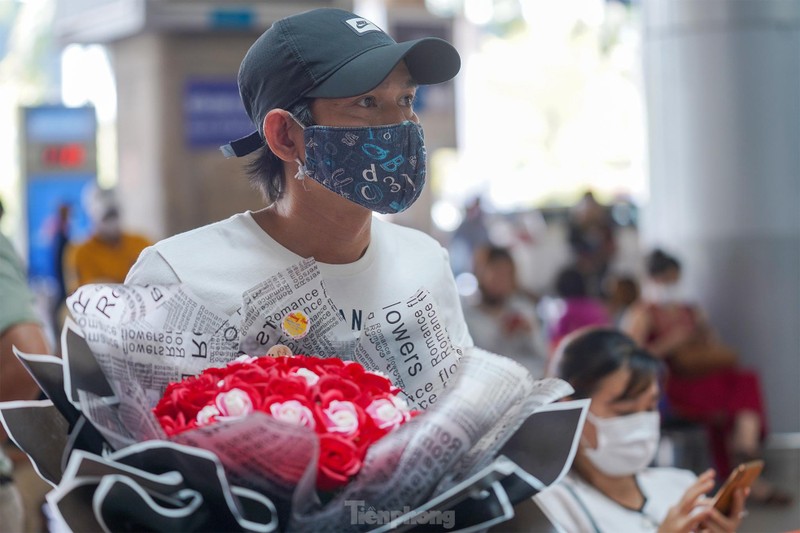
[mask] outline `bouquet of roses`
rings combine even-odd
[[[67,300],[72,314],[61,335],[63,360],[50,356],[22,356],[50,401],[0,406],[3,425],[54,488],[47,498],[57,517],[75,531],[157,530],[170,531],[365,531],[380,526],[383,531],[444,516],[431,513],[461,505],[454,521],[462,527],[494,523],[513,516],[508,490],[520,484],[540,490],[567,470],[572,456],[568,445],[546,477],[534,478],[497,457],[499,450],[531,415],[572,391],[562,380],[535,381],[521,366],[508,359],[473,348],[464,350],[452,345],[431,295],[422,290],[378,313],[368,313],[357,338],[327,294],[314,261],[305,260],[244,293],[242,307],[232,315],[219,312],[180,286],[95,285],[82,287]],[[583,418],[573,417],[559,432],[571,438]],[[472,495],[480,495],[481,503],[472,504]]]
[[[304,356],[252,357],[244,355],[223,367],[207,368],[200,375],[169,384],[162,398],[153,411],[169,437],[189,430],[215,423],[240,419],[258,410],[281,421],[302,426],[315,431],[319,439],[318,469],[316,486],[319,490],[328,491],[344,486],[360,470],[367,451],[373,443],[417,414],[396,394],[401,391],[380,373],[365,370],[359,363],[338,359]]]

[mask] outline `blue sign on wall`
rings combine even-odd
[[[81,200],[84,190],[95,183],[95,175],[77,176],[69,175],[59,179],[54,179],[50,176],[46,179],[30,179],[27,185],[29,244],[29,276],[33,278],[42,277],[55,278],[57,262],[56,249],[59,209],[63,204],[72,208],[69,224],[69,234],[71,242],[79,242],[89,236],[91,223],[82,206]]]
[[[96,120],[94,108],[90,107],[71,108],[62,106],[38,106],[25,109],[25,119],[26,141],[36,143],[71,142],[87,142],[94,143],[96,138]]]
[[[192,148],[215,148],[251,133],[255,128],[246,113],[240,98],[238,87],[235,80],[188,79],[184,89],[184,122],[186,145]]]
[[[62,206],[69,207],[68,232],[70,240],[74,242],[86,238],[89,232],[90,223],[81,201],[84,189],[96,182],[96,143],[97,125],[95,111],[92,107],[68,107],[57,105],[25,107],[22,124],[27,203],[28,249],[29,272],[30,278],[48,278],[55,280],[59,273],[57,252],[63,238],[59,238],[59,212]]]

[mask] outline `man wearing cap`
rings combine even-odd
[[[260,211],[240,213],[228,219],[167,239],[145,250],[128,275],[126,284],[184,283],[201,298],[232,314],[242,303],[242,294],[274,274],[311,256],[317,261],[328,291],[355,334],[368,316],[412,296],[421,287],[431,292],[455,345],[471,346],[446,252],[436,241],[422,233],[374,218],[371,213],[396,213],[404,210],[419,197],[426,179],[426,156],[422,131],[413,107],[417,84],[431,84],[450,80],[460,68],[459,54],[448,42],[433,38],[398,43],[372,23],[352,13],[336,9],[318,9],[279,20],[252,45],[240,66],[238,81],[243,104],[258,131],[221,148],[226,155],[239,157],[256,152],[249,166],[252,181],[260,187],[269,205]]]

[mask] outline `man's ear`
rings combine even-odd
[[[266,114],[263,124],[263,129],[266,142],[272,152],[280,159],[287,162],[293,162],[297,159],[303,159],[304,149],[302,128],[292,117],[289,112],[281,109],[273,109]]]

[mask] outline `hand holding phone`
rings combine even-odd
[[[738,489],[744,489],[751,486],[758,477],[763,469],[764,464],[763,460],[755,460],[740,465],[735,469],[731,473],[727,480],[712,499],[712,505],[724,515],[729,515],[733,499],[734,492]]]

